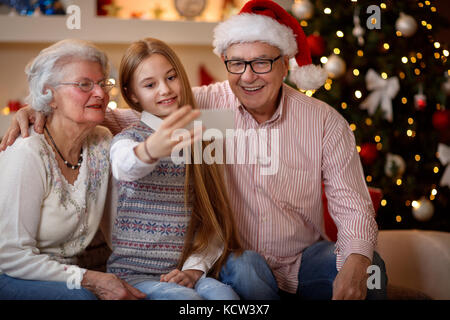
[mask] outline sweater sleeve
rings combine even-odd
[[[41,209],[43,201],[46,196],[46,177],[45,164],[38,154],[17,141],[15,145],[0,155],[0,167],[9,169],[0,171],[0,228],[0,271],[12,277],[30,280],[55,281],[67,281],[71,276],[71,272],[75,271],[81,278],[85,270],[74,266],[65,265],[50,259],[49,255],[40,253],[36,240],[41,218]],[[70,267],[69,272],[66,270]]]
[[[111,147],[110,152],[111,165],[112,173],[115,179],[125,181],[134,181],[144,177],[154,170],[159,161],[159,160],[151,164],[148,164],[140,160],[136,155],[134,151],[135,147],[140,143],[129,139],[120,139],[114,141]]]
[[[188,257],[183,265],[182,270],[186,270],[190,269],[199,270],[204,272],[203,277],[207,274],[214,264],[220,257],[223,251],[223,245],[218,237],[214,239],[214,240],[210,242],[207,248],[204,252],[192,254],[192,255]]]

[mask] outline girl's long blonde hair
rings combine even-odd
[[[192,213],[188,229],[186,234],[185,243],[178,267],[180,269],[188,257],[194,253],[199,253],[206,250],[209,242],[217,238],[221,240],[224,249],[222,254],[210,271],[208,275],[218,278],[221,269],[230,253],[240,254],[242,250],[235,223],[227,191],[224,183],[223,166],[215,163],[211,164],[193,164],[193,150],[191,156],[191,164],[186,164],[185,189],[185,203],[192,202]],[[143,60],[153,54],[160,54],[166,58],[174,68],[181,82],[181,93],[180,106],[187,105],[197,108],[186,72],[178,57],[172,49],[162,41],[150,37],[142,40],[132,43],[123,56],[120,67],[120,86],[123,97],[130,107],[138,111],[143,111],[139,104],[134,103],[131,98],[131,80],[136,69]]]

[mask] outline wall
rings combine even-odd
[[[27,43],[0,43],[0,109],[7,105],[8,100],[23,99],[27,94],[28,88],[24,71],[26,64],[44,48],[50,44],[48,43],[31,44]],[[192,85],[199,85],[200,82],[198,72],[198,68],[203,63],[212,77],[219,81],[226,79],[226,71],[221,61],[212,51],[212,47],[208,46],[186,46],[176,45],[172,47],[179,56],[185,67]],[[113,67],[118,70],[123,53],[128,45],[116,44],[97,44],[101,49],[106,51],[111,61]]]

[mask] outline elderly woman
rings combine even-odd
[[[145,298],[143,294],[113,275],[84,269],[77,266],[77,257],[89,244],[99,227],[105,206],[110,170],[108,157],[111,134],[106,128],[96,126],[103,121],[109,97],[108,92],[114,86],[108,79],[108,61],[106,55],[90,43],[77,40],[63,40],[45,49],[26,67],[30,91],[28,102],[34,109],[45,112],[48,116],[43,135],[32,131],[29,138],[18,139],[16,143],[0,154],[0,244],[0,299],[84,299]]]

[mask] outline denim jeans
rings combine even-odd
[[[268,265],[263,257],[254,251],[244,251],[242,255],[237,256],[233,254],[228,258],[219,275],[220,281],[231,286],[240,297],[245,300],[279,300],[278,289],[277,283]]]
[[[79,289],[69,289],[65,282],[52,282],[48,281],[26,280],[10,277],[5,274],[0,274],[0,300],[97,300],[96,296],[88,290],[82,287]]]
[[[335,243],[327,241],[320,241],[307,248],[303,253],[298,277],[299,281],[299,285],[296,294],[293,295],[282,292],[283,298],[309,300],[331,300],[333,291],[333,284],[338,272],[336,268],[336,256],[334,253]],[[372,264],[378,266],[380,271],[380,289],[368,289],[366,299],[369,300],[381,300],[386,299],[387,276],[384,262],[376,251],[374,252]]]
[[[213,278],[205,277],[198,280],[194,288],[190,288],[180,285],[174,283],[154,281],[143,281],[133,286],[147,295],[147,299],[152,300],[229,300],[239,300],[239,296],[235,293],[231,287]]]

